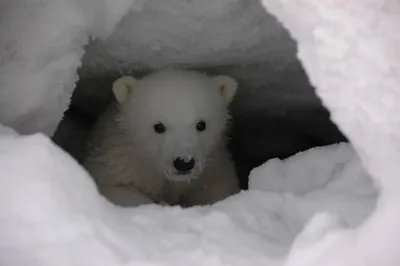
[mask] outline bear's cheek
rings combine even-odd
[[[203,151],[201,152],[208,155],[211,152],[218,142],[219,138],[220,140],[219,134],[218,132],[209,130],[208,132],[201,132],[203,133],[199,134],[198,140],[199,138],[200,149]]]
[[[161,149],[163,145],[163,138],[151,130],[147,129],[139,129],[139,127],[135,127],[134,129],[133,127],[130,133],[130,137],[135,147],[136,148],[147,154],[153,156],[151,157],[156,157],[161,151]]]

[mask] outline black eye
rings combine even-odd
[[[161,123],[158,123],[153,126],[155,132],[159,134],[161,134],[165,132],[166,131],[166,127]]]
[[[205,121],[201,120],[203,121],[198,122],[196,126],[196,129],[200,132],[204,131],[206,129],[206,125]]]

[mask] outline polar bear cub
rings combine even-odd
[[[112,88],[117,103],[109,107],[98,120],[89,143],[84,164],[95,180],[101,193],[115,204],[122,206],[133,206],[150,203],[187,206],[212,204],[239,191],[238,182],[230,156],[225,146],[225,130],[229,116],[227,106],[236,94],[237,84],[235,80],[227,76],[210,77],[194,71],[171,69],[167,69],[149,75],[139,80],[130,76],[125,76],[115,81]]]

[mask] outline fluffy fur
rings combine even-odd
[[[94,129],[85,162],[86,167],[98,184],[101,193],[117,205],[132,206],[153,202],[187,206],[210,204],[223,199],[239,191],[238,183],[230,156],[226,150],[224,132],[229,116],[227,106],[235,95],[237,86],[235,81],[228,76],[209,77],[193,71],[177,70],[169,69],[152,74],[140,80],[130,77],[122,77],[114,83],[113,90],[117,103],[111,106],[99,119]],[[193,158],[194,164],[190,171],[181,172],[177,171],[173,161],[180,157],[186,162]],[[205,129],[199,127],[200,122],[205,122]],[[156,131],[157,124],[160,132]]]

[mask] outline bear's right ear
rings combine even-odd
[[[237,81],[231,77],[226,75],[223,75],[214,77],[213,78],[214,83],[218,86],[219,92],[224,99],[227,105],[228,104],[233,100],[233,99],[236,93],[238,86]]]
[[[130,76],[123,76],[117,80],[113,83],[112,90],[118,103],[121,104],[125,103],[129,97],[137,81],[134,77]]]

